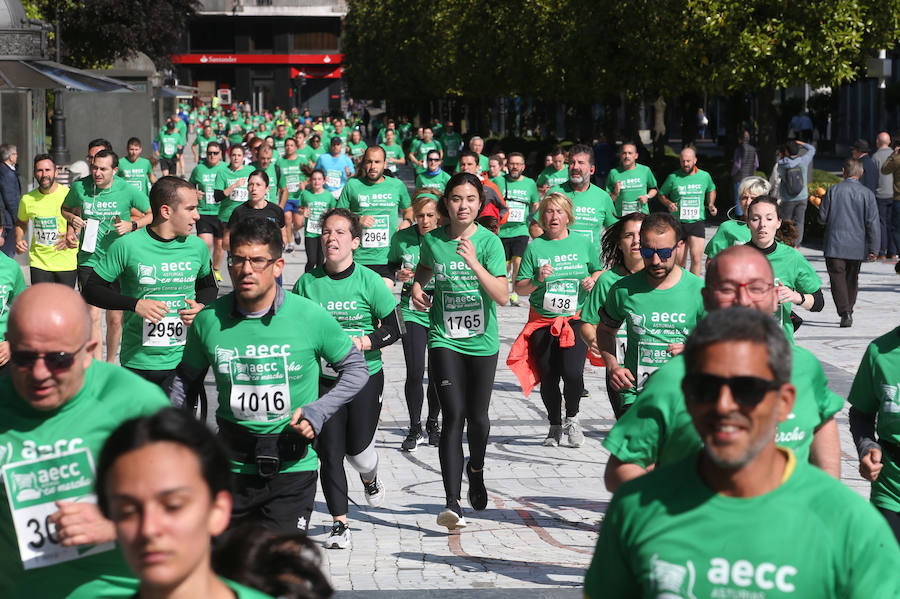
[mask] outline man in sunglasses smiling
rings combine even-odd
[[[684,346],[686,373],[682,384],[687,410],[704,446],[679,462],[658,469],[620,488],[609,505],[600,531],[595,554],[585,580],[585,597],[804,597],[859,598],[900,596],[900,550],[885,520],[862,497],[818,469],[798,460],[790,450],[776,445],[777,424],[788,418],[794,406],[796,389],[791,382],[791,346],[773,317],[751,308],[733,307],[713,312],[696,327]]]
[[[634,407],[619,420],[602,443],[611,454],[605,473],[606,486],[613,493],[626,481],[644,474],[654,466],[675,462],[697,450],[702,444],[691,422],[680,386],[685,374],[684,356],[676,356],[651,376],[640,394]],[[792,367],[791,379],[797,390],[796,402],[787,419],[779,423],[776,441],[779,445],[789,448],[800,461],[810,461],[835,477],[840,478],[840,444],[834,415],[843,407],[843,399],[828,389],[825,375],[821,365],[812,353],[798,346],[792,346]],[[771,265],[762,253],[750,246],[733,246],[716,255],[707,271],[707,284],[703,291],[704,307],[710,312],[734,306],[753,308],[766,315],[775,315],[778,302]]]
[[[128,596],[138,585],[114,545],[114,526],[99,513],[93,493],[93,466],[106,437],[127,419],[152,414],[169,405],[161,389],[120,367],[90,358],[98,340],[90,340],[91,321],[87,306],[74,289],[56,283],[39,283],[25,290],[15,301],[10,314],[8,337],[11,351],[9,375],[0,379],[0,463],[3,482],[0,489],[0,595],[5,598],[86,596]]]

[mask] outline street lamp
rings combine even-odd
[[[65,131],[65,120],[63,104],[63,98],[64,88],[57,88],[54,93],[54,106],[53,121],[51,154],[56,165],[68,164],[70,159],[70,155],[66,146]],[[59,2],[57,2],[56,7],[55,39],[56,51],[56,62],[61,65],[61,45],[60,22]]]

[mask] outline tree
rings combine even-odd
[[[28,15],[37,15],[44,21],[55,24],[58,6],[64,63],[84,68],[108,66],[117,59],[129,58],[139,51],[148,55],[160,69],[170,65],[169,56],[178,51],[180,39],[187,26],[188,21],[195,13],[200,4],[199,0],[136,0],[125,2],[118,0],[87,0],[58,2],[54,0],[29,0],[24,3]]]

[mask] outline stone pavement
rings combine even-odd
[[[505,363],[510,345],[526,321],[528,309],[523,297],[523,307],[498,307],[501,347],[490,413],[492,425],[485,477],[491,500],[486,510],[475,514],[462,499],[469,527],[451,534],[434,522],[444,503],[437,448],[423,445],[411,454],[399,449],[409,423],[403,393],[405,373],[401,344],[384,349],[385,383],[381,421],[375,440],[380,455],[379,478],[388,488],[383,508],[368,508],[355,472],[347,466],[351,504],[349,516],[354,548],[323,551],[324,566],[340,597],[580,597],[582,580],[593,551],[597,529],[610,498],[602,480],[608,452],[599,445],[615,421],[606,396],[602,370],[587,366],[585,380],[591,396],[581,402],[581,417],[587,439],[581,448],[541,446],[548,426],[538,391],[525,398]],[[828,281],[821,250],[802,248],[825,284],[826,308],[818,314],[799,311],[805,322],[795,338],[822,361],[832,389],[845,398],[865,347],[870,341],[898,324],[897,282],[892,263],[875,263],[863,265],[854,328],[841,329],[828,289]],[[846,407],[838,416],[842,448],[844,482],[866,497],[869,486],[857,475],[857,461],[850,437]],[[310,537],[320,544],[329,532],[331,521],[320,491],[310,527]],[[301,251],[288,256],[284,282],[288,289],[302,273],[305,257]],[[230,291],[227,273],[222,292]],[[213,400],[216,392],[208,385]]]

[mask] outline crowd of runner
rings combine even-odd
[[[822,280],[795,246],[796,228],[779,218],[779,203],[767,179],[746,176],[737,189],[735,212],[706,243],[706,215],[716,216],[716,185],[687,146],[674,173],[656,173],[638,161],[638,143],[624,142],[605,181],[597,181],[594,150],[581,144],[549,151],[533,180],[522,152],[483,154],[484,139],[459,135],[452,122],[413,127],[407,118],[386,119],[370,134],[351,117],[216,108],[181,105],[149,145],[132,137],[120,158],[106,139],[94,139],[87,148],[90,176],[62,186],[50,155],[33,156],[36,187],[22,197],[15,225],[15,250],[29,257],[31,287],[14,259],[0,255],[0,366],[0,458],[7,508],[0,509],[0,597],[195,596],[223,597],[326,596],[331,593],[306,534],[320,482],[333,523],[325,548],[352,548],[345,461],[358,473],[365,500],[375,508],[387,501],[375,442],[385,384],[381,349],[402,342],[409,429],[398,450],[437,446],[445,496],[436,523],[450,531],[466,527],[465,511],[486,509],[492,466],[485,459],[491,427],[489,409],[500,349],[498,306],[528,302],[528,320],[505,360],[527,396],[538,387],[549,426],[543,445],[579,447],[586,441],[579,413],[586,363],[605,368],[607,394],[617,421],[606,437],[606,487],[614,493],[584,586],[588,597],[714,596],[900,597],[900,327],[871,342],[850,391],[850,424],[874,508],[840,483],[840,447],[835,416],[843,406],[814,355],[793,343],[800,310],[823,310]],[[215,436],[195,420],[205,403],[208,374],[216,391]],[[306,270],[297,281],[284,281],[285,255],[304,249]],[[220,293],[224,262],[234,291]],[[197,166],[185,170],[184,151],[192,152]],[[398,176],[414,169],[412,190]]]

